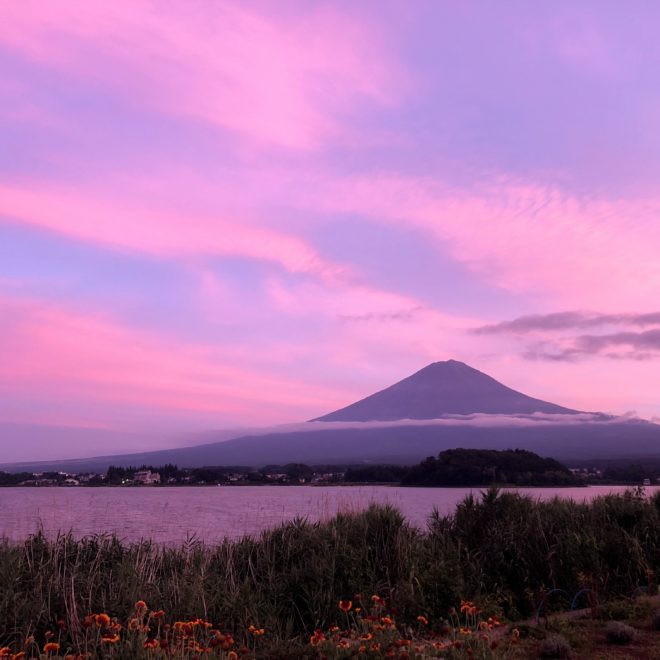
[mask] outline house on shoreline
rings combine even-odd
[[[153,472],[149,470],[135,472],[133,476],[133,482],[137,484],[147,485],[151,485],[160,484],[161,480],[160,474],[157,472]]]

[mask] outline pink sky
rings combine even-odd
[[[660,178],[660,90],[656,84],[660,50],[654,31],[660,9],[646,2],[464,3],[412,2],[160,2],[143,0],[42,3],[25,0],[0,4],[0,422],[163,433],[308,420],[381,388],[436,360],[460,359],[519,390],[572,408],[660,418]],[[27,442],[20,456],[33,459],[41,452]]]

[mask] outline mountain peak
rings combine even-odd
[[[465,415],[477,413],[494,414],[530,414],[536,412],[558,414],[568,414],[578,412],[557,405],[533,398],[505,386],[486,374],[462,362],[451,359],[432,363],[391,386],[357,402],[311,421],[391,421],[403,419],[434,419],[449,415]]]

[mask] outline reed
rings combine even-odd
[[[545,594],[556,588],[570,595],[586,589],[598,599],[630,595],[641,588],[658,591],[653,578],[660,567],[660,496],[647,499],[639,490],[582,503],[559,499],[543,502],[524,496],[490,490],[477,497],[467,497],[450,516],[432,514],[426,531],[415,529],[391,506],[370,506],[362,512],[345,512],[323,522],[312,523],[298,518],[258,536],[209,546],[193,538],[174,549],[148,541],[126,544],[111,535],[76,539],[66,534],[50,539],[39,533],[20,543],[0,542],[0,646],[22,644],[31,634],[39,638],[55,630],[72,644],[84,636],[86,616],[102,612],[121,621],[129,620],[138,600],[145,600],[153,610],[165,610],[172,621],[204,620],[218,622],[242,644],[251,643],[250,625],[267,630],[270,643],[288,644],[342,623],[338,602],[376,594],[383,598],[402,625],[414,625],[420,615],[428,619],[431,627],[445,625],[450,610],[466,598],[479,602],[484,609],[512,619],[532,614]]]

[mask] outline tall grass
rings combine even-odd
[[[479,498],[468,496],[451,516],[433,515],[425,532],[408,525],[399,512],[389,506],[372,506],[360,513],[342,513],[325,522],[313,523],[298,519],[255,537],[208,546],[192,539],[174,550],[148,541],[126,544],[114,537],[98,536],[77,540],[66,534],[50,540],[40,533],[19,544],[7,541],[0,543],[0,645],[54,628],[61,619],[72,638],[81,633],[83,618],[91,612],[106,612],[125,621],[140,598],[146,600],[153,609],[164,608],[173,619],[185,620],[197,617],[219,622],[238,636],[255,622],[276,639],[290,639],[336,623],[338,615],[337,601],[359,593],[383,595],[402,621],[424,614],[437,620],[464,597],[490,604],[512,617],[531,613],[545,592],[556,587],[572,594],[587,586],[602,597],[626,594],[649,584],[660,567],[660,496],[648,500],[635,493],[603,497],[585,504],[559,499],[543,502],[515,494],[489,491]]]

